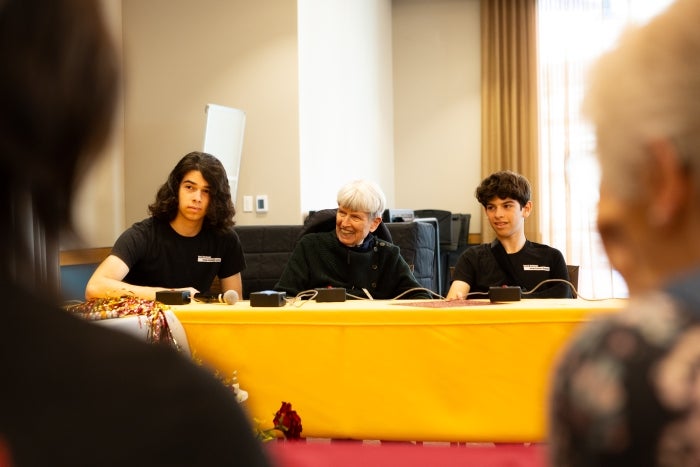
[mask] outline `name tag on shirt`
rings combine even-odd
[[[523,265],[523,269],[526,271],[550,271],[550,267],[549,266],[529,265],[525,264],[527,265]]]
[[[219,263],[221,262],[221,258],[214,258],[210,256],[209,256],[202,255],[198,256],[197,261],[201,263]]]

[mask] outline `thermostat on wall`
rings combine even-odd
[[[257,195],[256,198],[256,212],[267,212],[268,210],[268,199],[267,195]]]

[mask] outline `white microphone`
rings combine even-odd
[[[232,305],[236,304],[239,298],[237,291],[233,290],[228,290],[222,294],[200,293],[196,293],[193,298],[197,301],[207,303],[223,303],[227,304]]]

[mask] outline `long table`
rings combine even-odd
[[[247,300],[234,305],[214,304],[192,304],[172,307],[185,329],[192,355],[226,375],[236,370],[241,387],[250,393],[245,405],[251,417],[270,428],[273,416],[283,401],[290,402],[302,419],[304,437],[344,439],[470,442],[541,442],[545,437],[547,396],[551,371],[557,355],[578,326],[596,316],[616,312],[624,306],[625,300],[592,301],[547,299],[495,304],[485,301],[444,302],[440,301],[350,301],[338,303],[299,302],[278,308],[251,307]]]

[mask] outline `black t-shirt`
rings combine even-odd
[[[225,233],[216,232],[205,226],[195,237],[184,237],[175,232],[169,224],[150,217],[133,225],[118,238],[111,253],[123,260],[130,269],[123,281],[131,284],[145,286],[157,286],[171,288],[193,287],[202,292],[208,292],[215,277],[224,278],[229,277],[244,270],[246,266],[242,248],[237,233],[231,229]]]
[[[520,286],[525,292],[533,289],[541,282],[547,279],[560,279],[569,280],[568,270],[562,254],[558,250],[547,245],[527,241],[522,249],[515,253],[506,255],[507,259],[511,264],[515,275],[515,283],[507,277],[497,261],[492,250],[491,244],[483,244],[471,247],[464,251],[456,263],[453,275],[453,280],[459,280],[470,284],[470,292],[488,292],[490,286]],[[532,294],[523,295],[524,298],[572,298],[571,289],[566,283],[545,283]]]

